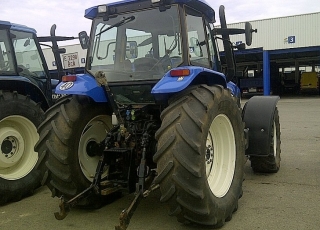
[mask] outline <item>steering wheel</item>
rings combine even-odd
[[[35,73],[30,71],[29,69],[22,65],[18,65],[18,69],[19,75],[21,75],[27,77],[31,77],[38,78],[38,75]]]
[[[0,64],[0,69],[4,71],[6,71],[10,69],[9,61],[1,61]]]
[[[135,69],[137,71],[149,71],[153,69],[157,69],[154,67],[157,66],[158,62],[158,60],[154,58],[146,57],[141,57],[143,58],[139,58],[134,61]]]

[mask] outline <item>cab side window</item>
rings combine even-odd
[[[191,65],[207,67],[207,68],[211,68],[211,66],[208,45],[208,35],[206,31],[207,31],[205,26],[204,28],[204,23],[203,19],[202,14],[190,8],[186,7],[186,19],[188,36],[189,48],[189,56]]]

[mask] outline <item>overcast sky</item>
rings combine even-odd
[[[27,0],[0,0],[1,5],[0,10],[0,20],[26,25],[34,28],[38,31],[38,36],[48,36],[52,25],[57,24],[56,35],[73,36],[78,36],[78,32],[84,30],[89,33],[91,24],[90,20],[84,18],[84,11],[89,7],[105,3],[114,2],[113,0]],[[310,13],[320,12],[320,0],[252,0],[248,1],[242,0],[206,0],[215,9],[217,24],[219,24],[218,13],[219,5],[224,5],[226,10],[226,15],[227,23],[250,21],[262,19]]]

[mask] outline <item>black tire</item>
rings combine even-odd
[[[170,209],[169,214],[177,217],[179,222],[187,222],[214,227],[219,227],[232,218],[232,213],[237,210],[239,198],[242,194],[242,184],[244,173],[245,156],[244,137],[244,125],[241,118],[241,111],[236,102],[228,90],[218,86],[209,87],[203,85],[193,87],[178,95],[171,100],[168,107],[161,113],[162,124],[156,135],[158,146],[154,159],[157,164],[158,175],[155,182],[160,184],[161,202],[168,202]],[[224,160],[225,167],[211,167]],[[207,175],[211,175],[213,180],[209,182]],[[221,180],[215,180],[221,172]],[[223,168],[229,172],[222,175]],[[218,150],[218,148],[224,148],[223,152]]]
[[[67,201],[90,186],[100,157],[91,155],[86,151],[87,145],[92,140],[99,142],[103,141],[106,136],[106,132],[111,128],[111,118],[107,113],[107,108],[106,104],[93,102],[90,98],[82,96],[66,96],[60,100],[46,112],[46,120],[39,126],[38,130],[40,137],[36,147],[37,151],[48,154],[46,164],[48,171],[43,179],[43,183],[47,185],[52,192],[52,196],[62,197],[62,194]],[[98,197],[93,196],[94,200],[84,199],[79,205],[91,207],[96,205],[94,199]]]
[[[273,124],[271,130],[271,135],[270,152],[268,156],[267,157],[263,156],[261,157],[255,156],[250,156],[251,166],[254,172],[261,173],[275,173],[279,171],[280,167],[281,155],[280,157],[281,151],[281,146],[280,134],[281,136],[280,127],[279,116],[277,108],[276,107],[273,119]]]
[[[45,171],[44,167],[39,166],[43,157],[34,151],[34,146],[39,138],[36,127],[44,120],[44,113],[40,107],[40,105],[31,100],[28,96],[21,95],[16,92],[0,91],[0,176],[0,205],[10,201],[17,201],[24,197],[32,194],[34,190],[40,186],[41,178]]]

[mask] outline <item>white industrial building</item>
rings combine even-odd
[[[248,69],[259,71],[263,70],[263,80],[264,86],[267,90],[266,95],[270,92],[270,76],[277,78],[273,73],[282,72],[295,71],[294,79],[298,84],[300,71],[314,71],[319,72],[320,64],[320,32],[319,28],[320,16],[320,12],[315,13],[291,16],[259,20],[250,21],[252,25],[253,29],[257,29],[257,33],[253,33],[253,38],[252,45],[244,50],[235,50],[237,66],[239,70]],[[82,50],[79,44],[62,47],[66,49],[65,59],[70,54],[77,54],[78,59],[74,64],[78,67],[84,67],[86,55],[86,50]],[[54,58],[50,49],[44,48],[44,52],[48,65],[49,69],[55,69]],[[243,35],[231,35],[231,41],[236,44],[245,43],[245,36]],[[245,22],[228,24],[228,28],[245,28]],[[223,47],[220,40],[219,44],[223,62],[224,58]],[[68,69],[68,66],[63,67]]]
[[[253,34],[252,45],[244,50],[235,51],[238,69],[242,70],[246,68],[262,71],[265,94],[268,95],[271,91],[270,86],[274,85],[279,88],[279,84],[283,84],[283,80],[281,76],[285,76],[290,79],[284,79],[288,82],[294,83],[298,86],[302,72],[320,72],[320,32],[318,24],[320,20],[320,12],[315,13],[291,16],[251,21],[252,27],[258,31]],[[245,35],[233,35],[230,40],[236,44],[245,42]],[[228,28],[244,28],[244,22],[242,23],[228,24]],[[285,74],[281,75],[279,72]]]

